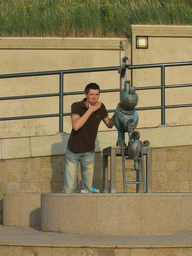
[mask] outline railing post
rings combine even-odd
[[[63,72],[61,72],[60,74],[60,78],[59,87],[60,85],[59,92],[59,133],[62,133],[63,131]]]
[[[124,83],[126,79],[125,76],[125,72],[118,71],[120,72],[120,101],[122,101],[123,93],[123,89]],[[123,45],[121,40],[120,42],[120,67],[123,65],[124,51]]]
[[[163,64],[161,67],[161,125],[165,125],[165,67]]]

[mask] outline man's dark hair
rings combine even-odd
[[[100,88],[98,84],[94,83],[89,83],[85,88],[85,93],[88,94],[90,89],[99,90],[99,94],[100,92]]]

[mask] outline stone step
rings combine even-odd
[[[27,227],[6,227],[0,225],[0,256],[8,256],[12,255],[16,256],[37,255],[56,256],[69,255],[73,256],[82,255],[88,255],[97,256],[101,255],[110,256],[119,256],[123,255],[132,256],[138,255],[147,256],[152,256],[156,255],[160,256],[177,255],[187,256],[192,255],[192,233],[181,234],[157,235],[128,235],[124,236],[120,235],[105,235],[101,236],[93,235],[83,235],[48,232],[41,232],[40,229],[36,229]]]
[[[192,232],[192,193],[118,193],[114,194],[110,193],[89,194],[40,193],[5,193],[3,199],[3,225],[9,227],[41,227],[41,231],[46,232],[61,232],[67,234],[96,235],[147,235],[187,233]]]
[[[42,198],[41,211],[41,230],[44,231],[62,232],[66,234],[111,235],[143,235],[162,234],[187,233],[192,231],[192,193],[120,193],[80,194],[42,193],[41,198]]]

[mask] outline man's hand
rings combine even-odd
[[[108,128],[112,128],[114,124],[113,120],[114,116],[113,114],[112,118],[109,118],[108,116],[103,120],[106,125]],[[121,102],[119,102],[116,108],[116,110],[121,107]]]
[[[99,101],[94,105],[89,104],[88,108],[93,112],[97,111],[101,106],[102,104],[103,103]]]

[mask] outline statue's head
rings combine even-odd
[[[125,111],[133,113],[134,111],[134,109],[138,103],[138,96],[135,91],[135,87],[133,86],[129,86],[128,90],[126,91],[125,92],[123,96],[121,107],[123,111]],[[127,114],[129,114],[128,112]]]
[[[139,140],[140,136],[140,133],[138,131],[134,131],[131,135],[131,138],[134,140]]]

